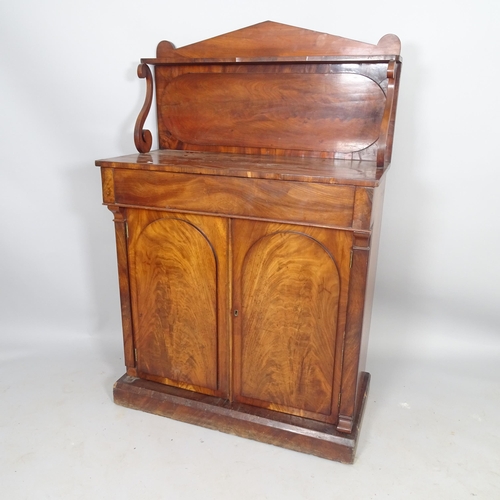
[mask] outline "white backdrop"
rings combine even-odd
[[[134,152],[132,129],[144,95],[144,82],[134,75],[140,57],[153,57],[159,40],[168,39],[178,47],[260,22],[270,20],[374,43],[391,31],[401,37],[404,62],[392,166],[388,181],[377,282],[377,302],[454,317],[499,333],[500,275],[499,195],[500,172],[497,157],[500,67],[498,63],[500,2],[493,0],[423,0],[411,4],[395,0],[340,2],[313,0],[206,1],[54,0],[36,1],[20,0],[0,3],[0,93],[2,161],[0,173],[0,329],[5,341],[14,332],[35,332],[41,328],[62,336],[94,334],[110,326],[119,330],[118,296],[112,216],[101,204],[100,179],[95,159]]]
[[[0,139],[2,158],[0,169],[0,483],[7,498],[226,498],[257,499],[370,498],[497,498],[499,489],[500,401],[500,267],[498,138],[500,109],[499,0],[350,1],[298,0],[140,0],[0,0]],[[368,366],[373,378],[355,465],[349,467],[112,405],[111,384],[124,373],[112,213],[101,205],[100,174],[94,160],[134,152],[133,125],[144,100],[144,82],[135,76],[139,58],[154,56],[157,43],[164,38],[182,46],[266,20],[270,20],[374,43],[390,31],[401,37],[404,62],[392,164],[388,177]]]

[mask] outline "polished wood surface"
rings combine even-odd
[[[173,173],[202,174],[210,176],[239,177],[274,180],[307,182],[325,184],[336,184],[358,186],[377,186],[385,171],[376,167],[376,163],[371,161],[311,158],[266,155],[262,156],[253,155],[169,150],[157,150],[144,154],[135,154],[114,158],[100,160],[96,163],[103,168],[166,172]],[[113,172],[106,172],[112,178]]]
[[[251,217],[266,220],[282,220],[304,224],[339,227],[350,227],[352,223],[352,213],[351,208],[356,190],[350,186],[344,186],[294,182],[281,183],[274,181],[255,179],[242,179],[227,177],[197,176],[185,174],[174,174],[120,169],[115,172],[114,180],[115,204],[126,206],[137,206],[177,211],[186,211],[236,217]]]
[[[149,132],[142,129],[151,103],[152,80],[145,67],[148,63],[155,65],[156,92],[160,149],[173,149],[235,153],[374,160],[380,169],[390,162],[401,63],[399,39],[394,35],[386,35],[375,45],[368,44],[272,22],[266,22],[177,49],[169,42],[160,42],[155,59],[143,59],[138,71],[147,81],[147,93],[145,103],[137,121],[134,135],[138,151],[149,152]]]
[[[354,462],[355,454],[371,376],[364,372],[360,379],[358,409],[351,432],[347,433],[337,431],[332,425],[305,418],[299,417],[219,398],[177,388],[126,375],[120,378],[114,385],[113,394],[115,403],[125,407],[140,410],[231,434],[331,460],[349,464]]]
[[[142,59],[155,64],[173,62],[179,64],[183,62],[205,62],[217,60],[233,61],[236,56],[241,61],[268,58],[310,58],[331,56],[336,57],[347,57],[358,58],[362,60],[380,57],[397,57],[400,53],[401,45],[397,36],[391,34],[383,36],[376,45],[357,41],[333,35],[300,28],[270,21],[267,21],[177,49],[171,42],[163,41],[157,46],[157,59],[150,60]]]
[[[227,64],[160,66],[156,68],[156,96],[158,109],[159,147],[163,149],[268,155],[373,160],[380,167],[384,166],[391,152],[389,133],[395,110],[394,103],[396,96],[396,61],[356,64],[341,62],[319,64],[309,61],[305,63],[283,64],[270,64],[248,63],[243,65]]]
[[[370,378],[365,365],[385,180],[391,158],[401,64],[399,39],[389,34],[373,45],[270,22],[266,22],[179,49],[168,42],[159,43],[156,59],[142,59],[137,75],[146,81],[146,99],[135,126],[134,141],[140,153],[96,161],[102,172],[103,200],[114,214],[125,355],[127,374],[115,384],[114,396],[116,403],[346,463],[353,461]],[[159,150],[151,152],[152,134],[143,128],[155,93],[157,103]]]
[[[172,382],[216,390],[217,384],[216,259],[209,242],[199,230],[181,218],[162,218],[149,223],[145,228],[138,228],[129,218],[129,232],[140,231],[140,235],[130,243],[131,266],[135,281],[133,289],[137,310],[141,311],[137,319],[138,374],[152,374]]]
[[[150,131],[143,128],[152,104],[153,96],[153,79],[151,71],[147,64],[140,64],[137,69],[138,77],[146,79],[146,94],[145,101],[136,121],[134,132],[134,141],[138,151],[144,153],[150,151],[153,139]]]
[[[312,74],[303,66],[294,66],[294,72],[269,73],[274,67],[261,68],[259,73],[249,72],[244,74],[239,67],[237,73],[189,73],[173,78],[161,90],[159,106],[161,116],[160,147],[166,149],[193,149],[209,147],[261,148],[272,150],[315,152],[324,156],[340,153],[360,152],[378,140],[381,119],[385,109],[385,96],[382,87],[364,75],[343,73]],[[266,78],[261,77],[265,70]]]
[[[214,395],[226,395],[228,385],[227,380],[219,380],[219,345],[224,346],[227,342],[225,337],[218,339],[227,332],[219,331],[218,312],[218,301],[226,296],[227,279],[224,268],[217,270],[217,260],[224,264],[227,235],[227,222],[219,218],[173,214],[143,210],[128,210],[128,246],[131,283],[131,293],[135,312],[134,323],[137,373],[142,377]],[[226,354],[222,351],[222,359]]]
[[[127,372],[131,375],[136,375],[135,364],[135,346],[132,321],[132,306],[130,294],[130,280],[127,243],[127,225],[125,215],[125,210],[115,205],[110,204],[108,207],[114,215],[116,245],[117,253],[120,301],[121,307],[122,325],[124,348],[124,359]],[[103,176],[103,189],[104,195],[106,198],[106,186],[109,186],[109,176]]]
[[[322,421],[335,422],[337,417],[338,386],[334,386],[334,370],[337,359],[336,352],[340,345],[337,341],[337,330],[344,324],[351,241],[349,232],[251,221],[235,220],[232,226],[233,244],[233,311],[240,311],[234,318],[234,394],[237,401]],[[341,277],[346,284],[341,290]]]

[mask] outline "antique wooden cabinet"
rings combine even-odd
[[[370,377],[364,370],[385,175],[390,162],[401,60],[399,39],[386,34],[376,46],[271,22],[266,22],[179,49],[168,42],[160,42],[155,59],[143,59],[137,73],[147,84],[146,100],[135,127],[135,141],[139,154],[97,161],[102,171],[104,203],[114,212],[125,353],[126,374],[115,384],[114,397],[118,404],[344,462],[352,462]],[[159,149],[151,152],[152,134],[143,129],[156,84]]]

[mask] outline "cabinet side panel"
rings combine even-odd
[[[363,314],[365,303],[365,299],[370,237],[370,232],[355,232],[353,236],[354,241],[349,293],[344,344],[344,351],[341,394],[338,430],[342,432],[351,433],[355,421],[356,401],[356,390],[359,373],[359,362],[361,343],[363,336]]]
[[[364,373],[366,366],[366,359],[374,295],[379,246],[382,218],[383,202],[385,191],[385,176],[379,187],[374,191],[371,224],[372,235],[370,239],[370,253],[368,265],[368,270],[366,292],[365,304],[363,316],[363,331],[360,355],[359,371]]]
[[[372,192],[363,188],[357,190],[356,199],[361,202],[356,205],[357,211],[354,216],[354,221],[361,221],[360,213],[365,214],[364,221],[365,227],[369,228],[370,232],[354,232],[353,261],[352,271],[345,344],[345,360],[342,381],[342,397],[340,410],[338,431],[351,433],[357,414],[360,410],[361,382],[365,368],[375,281],[376,267],[383,200],[385,185],[385,179],[383,179],[380,186]]]
[[[217,330],[216,259],[212,248],[206,237],[194,226],[186,220],[163,218],[147,224],[135,241],[132,263],[134,267],[137,312],[137,330],[138,372],[165,379],[171,383],[183,387],[203,388],[215,391],[217,387]]]
[[[334,370],[334,356],[340,289],[339,275],[334,259],[324,246],[308,235],[290,231],[281,231],[266,236],[255,242],[246,255],[242,271],[241,336],[241,390],[239,400],[292,414],[327,420],[332,413],[332,385]]]

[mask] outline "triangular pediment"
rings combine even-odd
[[[212,59],[259,58],[278,58],[311,57],[376,56],[400,55],[400,41],[396,35],[386,35],[375,45],[345,38],[270,21],[261,23],[176,49],[170,42],[161,42],[157,48],[157,59],[199,59],[208,58]]]

